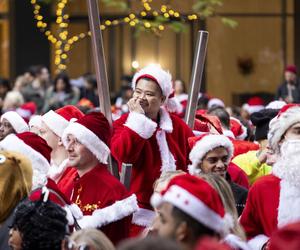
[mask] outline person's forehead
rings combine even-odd
[[[143,78],[139,80],[136,85],[136,89],[140,89],[145,91],[149,91],[160,92],[160,88],[157,83],[152,80],[148,79],[143,79]]]
[[[11,124],[6,118],[2,118],[1,124],[2,123],[8,123],[10,126]]]

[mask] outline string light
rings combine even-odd
[[[104,20],[100,26],[101,31],[107,28],[121,24],[126,24],[132,27],[141,27],[146,30],[153,32],[158,35],[165,30],[166,26],[173,21],[187,22],[199,19],[199,14],[194,14],[182,15],[179,11],[174,9],[169,5],[163,4],[157,9],[153,9],[151,5],[152,0],[140,0],[141,8],[143,8],[136,13],[130,13],[126,16],[122,18]],[[68,58],[68,54],[75,43],[91,35],[90,31],[69,37],[68,29],[69,25],[69,14],[65,13],[65,8],[69,1],[67,0],[58,0],[56,6],[56,18],[55,22],[58,27],[57,34],[53,34],[45,21],[43,16],[40,11],[41,7],[36,0],[30,0],[33,7],[33,12],[36,25],[40,30],[54,46],[55,50],[55,55],[54,62],[58,70],[64,70],[68,67],[66,65]],[[163,17],[158,21],[157,17]],[[152,20],[154,16],[154,21]]]

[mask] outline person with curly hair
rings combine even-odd
[[[44,201],[47,194],[38,201],[31,201],[27,200],[19,204],[16,210],[11,227],[9,240],[8,243],[12,250],[60,250],[62,242],[67,233],[67,225],[66,212],[61,207],[50,201]]]

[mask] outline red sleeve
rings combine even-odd
[[[125,163],[135,163],[139,157],[142,150],[146,141],[152,136],[156,129],[157,124],[144,116],[140,114],[135,113],[131,113],[128,115],[124,115],[119,119],[114,122],[113,127],[113,136],[111,142],[111,152],[114,158],[120,162]]]

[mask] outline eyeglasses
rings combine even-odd
[[[90,250],[90,247],[85,243],[78,244],[67,237],[65,240],[65,242],[64,246],[65,250]]]

